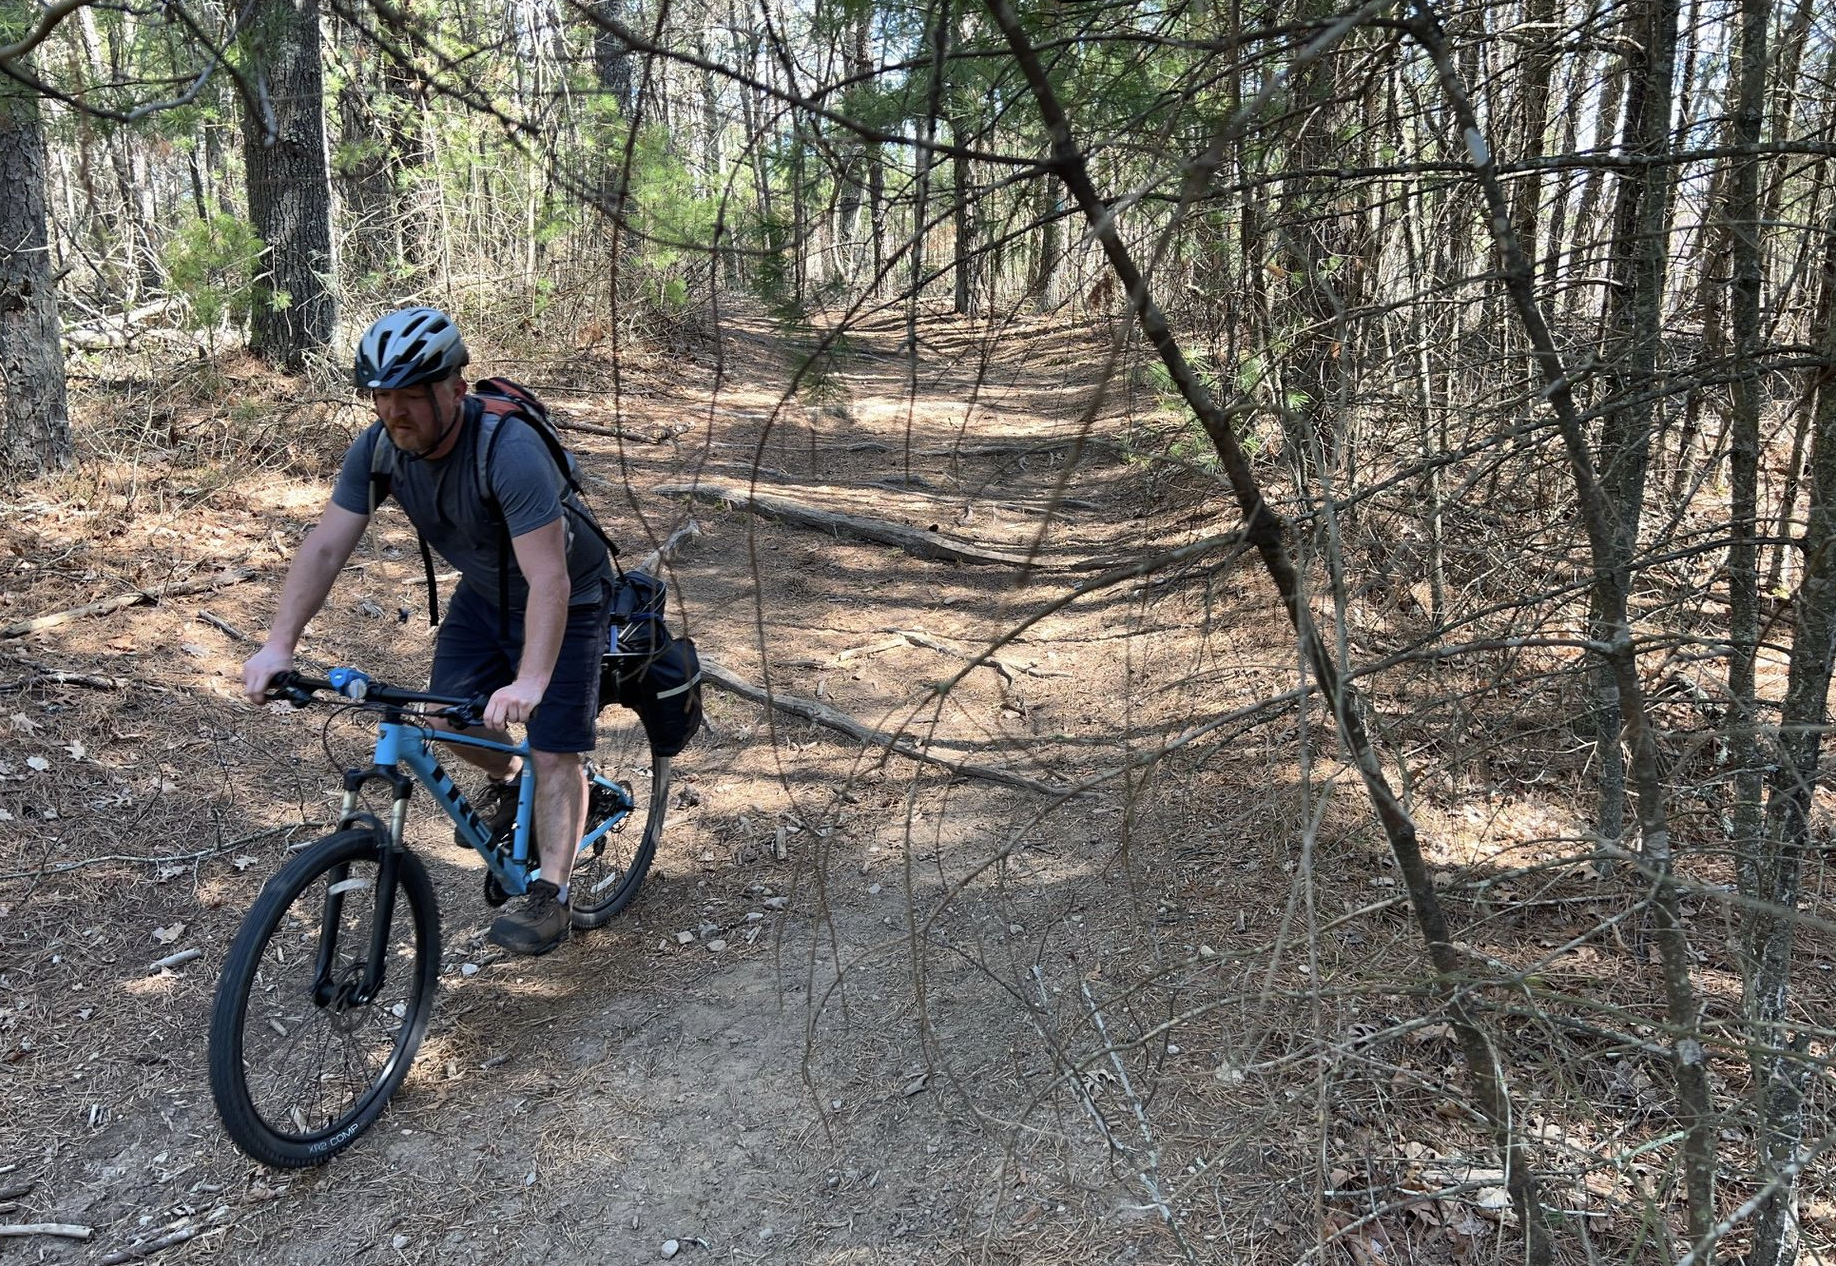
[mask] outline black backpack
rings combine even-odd
[[[683,750],[701,726],[703,715],[701,667],[692,638],[672,636],[664,619],[667,582],[636,570],[621,572],[613,584],[606,652],[602,660],[599,699],[600,710],[616,704],[639,714],[653,756],[670,758]]]
[[[498,525],[499,620],[507,624],[509,600],[508,562],[513,555],[507,522],[498,510],[489,479],[489,467],[506,418],[518,417],[538,435],[554,462],[559,481],[558,492],[564,512],[590,530],[606,547],[615,567],[619,550],[586,508],[574,457],[562,442],[552,419],[534,392],[506,377],[482,379],[473,385],[465,407],[478,409],[480,429],[476,450],[475,479],[480,498]],[[378,421],[372,451],[368,504],[372,514],[388,495],[400,453]],[[430,626],[439,623],[437,591],[432,553],[426,540],[416,533],[427,582]]]

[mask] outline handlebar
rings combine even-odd
[[[290,671],[278,674],[270,681],[266,693],[269,700],[286,702],[296,708],[302,708],[313,702],[316,694],[329,691],[359,705],[393,710],[413,703],[437,705],[433,715],[449,721],[457,728],[483,725],[482,714],[486,701],[482,696],[466,699],[407,690],[374,680],[358,668],[333,668],[325,679]]]

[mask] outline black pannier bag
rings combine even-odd
[[[667,583],[642,571],[625,571],[614,582],[606,652],[602,660],[599,700],[601,710],[615,703],[639,714],[653,756],[672,757],[684,749],[702,724],[701,669],[692,638],[673,638],[664,620]]]

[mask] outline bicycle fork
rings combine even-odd
[[[330,877],[322,912],[312,995],[316,1005],[340,1012],[370,1003],[380,991],[386,979],[388,936],[396,897],[403,835],[413,779],[397,770],[373,766],[367,770],[346,771],[340,829],[368,824],[382,840],[372,910],[368,952],[360,971],[341,981],[333,976],[343,905],[347,893],[360,892],[367,884],[350,876],[348,863],[338,866]],[[386,781],[393,792],[389,826],[385,837],[374,817],[357,810],[359,791],[369,781]]]

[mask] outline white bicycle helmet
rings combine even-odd
[[[372,324],[359,341],[352,372],[356,386],[381,391],[442,380],[469,363],[469,354],[454,322],[443,311],[419,305],[390,313]]]

